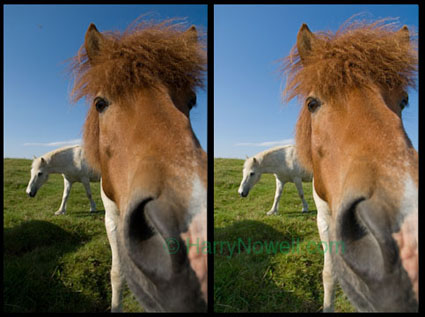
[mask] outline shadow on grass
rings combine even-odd
[[[227,227],[215,228],[214,239],[216,243],[223,242],[224,246],[229,246],[225,243],[236,244],[233,252],[229,250],[222,252],[216,245],[214,261],[214,311],[219,312],[271,312],[318,311],[320,307],[320,302],[311,298],[305,298],[294,293],[293,285],[285,284],[285,280],[282,276],[282,262],[286,263],[289,271],[294,270],[294,265],[301,266],[291,258],[291,254],[298,253],[298,258],[306,257],[299,250],[297,246],[304,238],[297,236],[297,231],[293,229],[282,232],[263,222],[251,220],[236,221]],[[243,240],[246,246],[251,240],[251,250],[245,247],[238,249],[238,240]],[[320,283],[316,285],[307,286],[313,288],[314,298],[318,297]],[[288,275],[292,274],[290,283],[297,280],[296,272],[289,272]],[[271,247],[271,243],[275,246],[285,246],[283,247]],[[317,277],[313,276],[313,280]]]
[[[219,227],[214,229],[214,240],[229,240],[236,241],[240,238],[246,240],[250,237],[252,241],[266,241],[271,240],[278,241],[285,241],[292,240],[296,236],[296,232],[287,231],[283,233],[277,230],[273,227],[263,222],[254,220],[243,220],[239,221],[234,221],[231,225],[224,227]],[[268,219],[273,220],[273,216]]]
[[[34,220],[23,223],[16,227],[4,229],[4,271],[3,275],[4,285],[4,312],[72,312],[89,310],[96,311],[105,311],[109,303],[105,302],[103,307],[81,292],[72,290],[64,285],[61,278],[64,263],[61,263],[61,258],[64,254],[74,251],[87,241],[88,237],[81,233],[71,233],[54,224],[45,221]]]

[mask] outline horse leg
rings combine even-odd
[[[331,253],[331,247],[329,239],[329,231],[330,211],[327,203],[320,198],[315,191],[314,186],[314,179],[313,182],[313,195],[314,199],[317,209],[317,222],[319,233],[324,250],[324,262],[323,275],[324,295],[323,312],[333,312],[334,310],[335,282],[333,276],[333,267]]]
[[[88,178],[84,178],[83,177],[82,182],[85,188],[87,196],[90,202],[90,212],[95,212],[96,210],[96,205],[93,199],[92,198],[91,190],[90,185],[89,179]]]
[[[101,196],[102,200],[105,210],[105,225],[109,242],[111,247],[112,257],[112,265],[110,274],[111,282],[112,293],[111,308],[111,312],[122,312],[122,302],[123,280],[123,276],[118,251],[117,231],[118,217],[118,210],[114,202],[109,199],[103,191],[102,182],[101,183]]]
[[[64,190],[61,204],[58,211],[55,212],[55,215],[58,215],[65,214],[66,210],[66,205],[69,195],[72,185],[72,183],[67,179],[65,175],[63,175],[64,181]]]
[[[303,206],[302,210],[303,214],[304,212],[308,212],[308,205],[304,197],[303,189],[302,184],[302,179],[298,177],[295,177],[294,179],[294,183],[297,189],[299,196],[302,201]]]
[[[276,190],[273,204],[271,209],[268,213],[267,211],[267,215],[271,215],[276,214],[278,210],[278,206],[281,196],[285,182],[282,182],[278,177],[276,174],[274,174],[276,179]]]

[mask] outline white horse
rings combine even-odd
[[[297,159],[295,146],[291,145],[286,145],[284,146],[278,146],[259,153],[252,157],[246,159],[243,169],[243,177],[238,192],[242,197],[246,197],[253,186],[259,181],[262,174],[265,173],[273,173],[276,179],[276,191],[272,208],[267,213],[267,215],[277,214],[278,209],[278,205],[285,183],[290,182],[294,183],[296,187],[303,204],[302,212],[308,212],[308,205],[304,197],[302,185],[302,181],[307,182],[312,182],[312,175],[301,167]]]
[[[77,145],[60,148],[50,152],[49,152],[38,158],[33,159],[31,173],[31,178],[27,187],[26,192],[30,197],[34,197],[42,185],[47,181],[49,174],[56,173],[62,174],[64,181],[64,191],[61,204],[58,211],[55,212],[55,215],[65,214],[66,210],[66,205],[73,182],[80,182],[84,185],[88,199],[90,200],[90,211],[92,212],[96,211],[96,205],[92,198],[90,186],[89,182],[100,182],[100,176],[87,165],[82,148],[78,145]]]

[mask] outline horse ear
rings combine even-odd
[[[37,158],[34,154],[33,157],[33,159],[36,159]]]
[[[92,23],[91,23],[86,33],[85,38],[85,43],[84,43],[88,58],[89,58],[90,62],[93,62],[93,59],[98,55],[102,45],[102,43],[104,39],[101,33],[97,30],[96,26]]]
[[[400,30],[396,32],[396,34],[399,38],[402,43],[404,44],[408,44],[410,41],[410,36],[408,28],[405,24]]]
[[[255,157],[253,159],[254,164],[255,163],[257,163],[257,161]]]
[[[301,60],[304,64],[306,58],[310,55],[313,46],[316,39],[315,35],[312,33],[306,24],[303,24],[300,29],[297,36],[297,49]]]
[[[44,158],[42,156],[41,158],[41,163],[43,166],[46,162]]]
[[[191,41],[196,42],[198,41],[198,33],[195,26],[193,24],[190,28],[185,31],[185,35],[187,35]]]

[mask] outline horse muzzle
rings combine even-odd
[[[249,191],[246,192],[242,190],[239,190],[238,192],[241,197],[244,198],[248,196]]]
[[[393,215],[401,212],[391,200],[382,193],[375,193],[369,197],[361,196],[343,203],[337,214],[333,239],[343,243],[344,251],[336,256],[338,271],[343,271],[351,273],[339,274],[343,284],[351,289],[351,293],[368,294],[362,299],[358,296],[351,297],[352,301],[360,310],[373,311],[418,311],[418,263],[417,210],[411,212],[399,223],[395,222]],[[359,277],[362,282],[354,287],[350,284],[350,275]]]
[[[34,192],[30,191],[26,193],[29,195],[28,196],[32,198],[34,198],[36,195],[37,191]]]
[[[148,311],[187,312],[206,311],[207,307],[206,296],[207,284],[207,255],[198,252],[202,247],[202,239],[206,240],[206,209],[205,216],[200,212],[191,217],[191,222],[186,224],[184,220],[185,212],[173,204],[160,197],[153,198],[149,197],[140,201],[134,208],[127,211],[124,217],[122,226],[123,234],[119,236],[120,252],[126,279],[131,289],[140,300],[143,307]],[[142,298],[150,298],[145,303]],[[199,243],[200,249],[195,248]],[[189,242],[189,247],[185,244]]]

